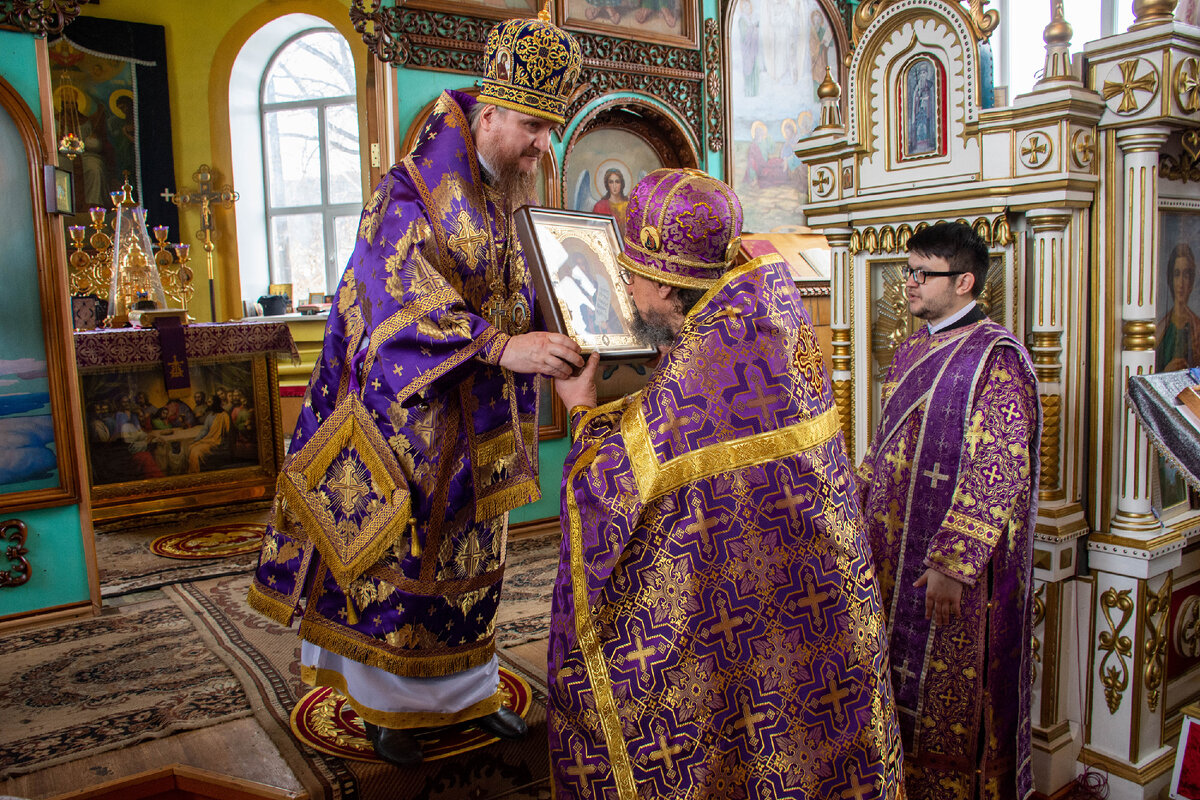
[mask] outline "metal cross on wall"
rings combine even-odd
[[[213,207],[217,205],[226,208],[232,208],[239,196],[229,184],[214,189],[212,167],[202,163],[192,175],[198,187],[183,193],[175,193],[165,188],[160,196],[179,207],[196,205],[200,206],[201,222],[197,237],[201,242],[206,255],[209,287],[210,313],[212,321],[216,323],[213,259]]]

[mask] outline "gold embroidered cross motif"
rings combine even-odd
[[[168,365],[170,368],[170,377],[174,379],[182,378],[183,373],[182,370],[183,362],[179,359],[178,355],[174,355]]]
[[[456,249],[462,250],[467,261],[468,268],[473,271],[479,262],[477,252],[480,246],[487,242],[487,235],[473,224],[469,214],[465,209],[459,211],[457,219],[457,232],[448,239],[449,243]]]
[[[743,701],[741,705],[742,715],[740,719],[734,721],[733,726],[735,730],[745,728],[750,736],[751,742],[757,738],[755,724],[765,721],[766,717],[762,712],[752,714],[749,704]]]
[[[668,770],[674,770],[673,756],[679,754],[683,749],[681,745],[671,745],[663,733],[658,733],[657,741],[660,748],[650,753],[651,760],[659,760],[664,762]]]
[[[891,668],[901,676],[901,680],[900,684],[903,689],[909,679],[916,677],[916,673],[912,672],[908,667],[909,661],[906,657],[903,664],[899,666],[894,666]]]
[[[638,648],[624,656],[626,661],[637,661],[640,667],[640,671],[646,671],[646,666],[647,658],[655,653],[654,648],[645,646],[643,642],[643,638],[641,634],[634,634],[634,640]]]
[[[719,610],[722,622],[709,627],[709,634],[722,634],[726,640],[727,644],[731,645],[736,641],[732,632],[734,627],[742,623],[743,619],[740,615],[730,617],[727,610],[722,605]]]
[[[874,792],[875,787],[873,782],[865,784],[860,782],[859,776],[856,772],[852,774],[853,782],[849,788],[841,792],[840,797],[844,800],[864,800],[870,793]]]
[[[843,713],[842,702],[850,693],[848,689],[844,689],[839,685],[835,676],[832,672],[826,673],[826,685],[827,693],[822,696],[819,700],[824,704],[828,704],[833,706],[836,714],[840,717]]]
[[[340,464],[340,475],[334,480],[327,484],[332,491],[339,496],[340,503],[344,513],[353,514],[357,509],[360,501],[369,491],[369,487],[362,481],[358,467],[351,457],[347,455]]]
[[[580,749],[574,749],[574,766],[567,767],[566,773],[573,777],[580,778],[582,783],[585,794],[589,793],[589,776],[597,770],[595,766],[589,764],[585,765],[582,760],[582,755]]]
[[[797,604],[801,610],[807,611],[814,622],[822,620],[816,610],[817,606],[829,597],[828,592],[815,592],[812,581],[805,579],[805,585],[807,590],[806,595],[803,599],[799,600]]]
[[[893,466],[893,481],[899,482],[902,476],[904,470],[911,466],[911,461],[906,458],[902,448],[894,453],[888,453],[885,457],[885,461]]]
[[[984,429],[983,421],[985,416],[981,410],[976,410],[973,415],[970,426],[964,438],[968,446],[969,452],[972,457],[975,455],[977,447],[981,442],[987,444],[995,441],[994,437]]]

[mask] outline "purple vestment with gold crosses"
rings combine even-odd
[[[559,798],[901,798],[901,747],[892,696],[879,597],[832,393],[811,322],[794,285],[777,260],[765,257],[732,269],[688,312],[677,341],[641,393],[580,416],[565,467],[562,514],[564,537],[552,606],[548,720],[553,789]]]
[[[339,655],[406,677],[439,677],[488,663],[494,655],[494,619],[503,575],[507,511],[537,498],[537,376],[515,374],[497,365],[508,337],[528,330],[534,298],[523,255],[512,233],[509,209],[481,177],[467,114],[475,100],[457,93],[442,94],[413,152],[387,173],[362,213],[355,250],[343,275],[279,485],[274,519],[266,534],[249,601],[254,608],[287,625],[299,614],[301,637]],[[463,718],[492,713],[502,700],[498,690],[486,708],[469,708]],[[378,724],[404,728],[411,721],[391,719]],[[315,680],[336,686],[336,675]]]
[[[1028,355],[1010,333],[975,310],[974,321],[932,336],[924,327],[897,348],[883,387],[884,405],[880,424],[859,471],[861,498],[887,621],[892,677],[905,749],[906,787],[910,798],[948,800],[1028,798],[1032,791],[1030,746],[1032,540],[1039,466],[1040,416],[1036,380]],[[929,567],[964,583],[960,614],[943,627],[926,618],[924,589],[913,585]]]

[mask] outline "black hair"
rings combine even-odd
[[[939,222],[923,229],[910,237],[907,244],[907,250],[926,257],[937,257],[945,260],[950,271],[972,272],[974,278],[972,296],[977,298],[983,290],[987,275],[989,258],[987,246],[971,226],[961,222]]]

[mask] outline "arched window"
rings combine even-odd
[[[305,302],[311,293],[332,293],[354,245],[362,202],[358,126],[353,58],[346,40],[334,29],[308,29],[290,38],[274,53],[262,77],[260,103],[267,232],[271,283],[292,283],[293,301]]]

